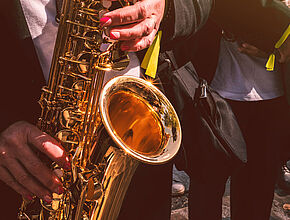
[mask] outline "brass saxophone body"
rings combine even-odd
[[[51,162],[51,168],[62,180],[65,191],[62,195],[53,194],[53,200],[50,205],[37,198],[32,201],[23,201],[17,219],[66,220],[72,219],[93,220],[113,220],[117,218],[127,189],[139,162],[154,164],[162,164],[171,159],[178,151],[181,140],[181,131],[178,118],[171,104],[161,92],[151,83],[139,78],[126,76],[115,77],[103,86],[103,79],[107,71],[125,69],[129,62],[127,55],[119,49],[119,42],[108,39],[105,34],[106,30],[100,26],[99,21],[103,14],[109,10],[111,6],[107,1],[89,0],[64,0],[57,38],[50,73],[48,85],[43,88],[39,102],[42,109],[38,124],[39,128],[59,140],[69,154],[72,167],[71,171],[65,171],[56,164]],[[119,1],[122,7],[127,5],[127,1]]]

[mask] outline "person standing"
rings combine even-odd
[[[231,106],[246,142],[248,161],[246,165],[233,171],[227,170],[220,170],[214,173],[210,170],[202,175],[206,178],[202,182],[198,177],[198,167],[191,167],[197,157],[193,155],[187,155],[188,172],[190,176],[189,209],[189,217],[193,220],[217,220],[222,218],[222,199],[227,179],[231,175],[231,219],[236,220],[269,220],[277,171],[280,165],[280,153],[283,146],[289,147],[289,107],[286,101],[286,96],[283,85],[283,77],[278,67],[274,72],[268,72],[265,68],[266,58],[256,57],[262,54],[261,50],[269,54],[273,52],[275,45],[283,35],[289,29],[290,11],[278,1],[222,1],[216,1],[209,22],[191,39],[184,43],[185,46],[176,50],[180,67],[190,59],[199,75],[207,80],[211,87],[227,100]],[[290,40],[289,35],[280,48],[275,50],[277,62],[283,62],[289,61],[290,49],[289,51]],[[192,136],[183,136],[184,147],[190,152],[190,148],[194,148],[197,138],[192,130]],[[217,161],[213,160],[211,163],[214,168]],[[222,34],[222,29],[231,34]],[[242,53],[248,53],[252,52],[251,56]]]
[[[39,98],[41,87],[46,84],[55,39],[58,25],[55,21],[56,7],[54,0],[36,0],[32,1],[20,0],[3,0],[0,12],[0,24],[5,33],[0,35],[0,40],[2,44],[1,49],[5,54],[0,61],[2,66],[1,75],[0,97],[2,102],[0,120],[0,161],[1,217],[7,219],[15,219],[21,198],[14,191],[20,194],[27,199],[37,196],[47,202],[51,202],[51,192],[61,193],[63,189],[62,185],[55,175],[37,157],[34,152],[41,151],[65,169],[69,169],[70,165],[67,154],[62,147],[52,138],[44,134],[33,125],[37,120],[39,113],[39,106],[37,102]],[[195,17],[195,3],[200,6],[197,10],[202,10],[206,18],[211,6],[211,0],[203,0],[204,5],[199,5],[198,1],[192,0],[169,0],[165,6],[165,0],[144,0],[136,3],[135,5],[116,10],[106,14],[101,20],[102,24],[111,28],[110,37],[122,41],[122,50],[133,52],[147,48],[152,42],[162,20],[162,27],[167,30],[163,38],[164,44],[168,44],[176,37],[183,37],[195,33],[197,27],[202,24]],[[126,199],[136,205],[144,208],[138,215],[145,218],[148,211],[148,201],[141,199],[135,191],[134,200]],[[171,180],[171,169],[166,167],[162,176],[158,176],[164,183],[163,189],[167,189],[170,196]],[[137,75],[141,75],[140,63],[136,54],[132,53],[133,60],[132,69],[137,70]],[[149,190],[157,187],[153,181],[140,188]],[[177,18],[176,11],[183,11],[187,11]],[[168,207],[164,214],[168,217]],[[151,215],[155,214],[152,208]],[[128,209],[124,212],[130,214]],[[169,202],[164,202],[166,207]]]

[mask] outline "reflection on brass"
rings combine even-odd
[[[93,49],[99,47],[103,41],[102,36],[102,32],[98,31],[89,31],[84,34],[85,38],[85,44],[84,44],[86,48],[91,49]]]
[[[79,121],[82,120],[81,116],[82,116],[80,112],[76,112],[72,107],[68,107],[68,108],[63,109],[60,116],[60,121],[61,125],[65,128],[72,129],[76,126]]]
[[[120,50],[113,50],[112,53],[112,61],[113,59],[112,69],[117,71],[121,71],[127,68],[130,62],[129,57],[126,52],[123,51],[119,49]],[[120,45],[116,45],[117,48]]]
[[[23,200],[18,217],[23,220],[37,219],[42,220],[113,220],[117,219],[126,191],[139,162],[151,164],[162,164],[172,159],[179,149],[181,138],[181,131],[178,118],[172,106],[161,92],[154,86],[144,80],[133,77],[124,76],[112,78],[102,89],[104,77],[107,71],[126,69],[129,63],[128,54],[120,49],[120,42],[108,38],[105,34],[106,28],[100,26],[100,17],[118,3],[122,6],[130,5],[129,1],[123,0],[113,2],[106,0],[64,0],[57,38],[51,66],[49,81],[47,86],[43,88],[39,102],[42,111],[37,125],[43,131],[57,139],[68,153],[72,169],[64,170],[54,162],[48,165],[61,180],[64,188],[64,193],[60,195],[54,194],[52,203],[48,204],[37,198],[31,201]]]
[[[166,162],[175,155],[181,140],[181,133],[179,121],[173,108],[164,95],[154,86],[150,83],[138,78],[126,76],[116,77],[108,82],[103,89],[100,96],[100,111],[103,121],[108,133],[119,146],[127,153],[139,161],[151,164],[157,164]]]
[[[113,3],[109,0],[101,0],[102,5],[106,8],[110,8],[112,4]]]
[[[55,137],[60,141],[67,151],[75,150],[76,146],[79,145],[80,139],[79,141],[79,137],[77,133],[71,130],[67,129],[63,130],[62,130],[56,133]]]
[[[84,83],[85,85],[84,81],[77,80],[79,81],[74,82],[72,86],[74,93],[73,92],[73,97],[77,100],[81,100],[84,94],[83,91],[84,93]],[[84,78],[83,78],[83,79],[87,80]]]
[[[92,2],[88,7],[88,8],[93,10],[94,12],[94,14],[92,15],[90,15],[90,19],[96,22],[98,22],[100,19],[99,11],[100,12],[106,9],[102,4],[100,1],[92,1]]]
[[[77,65],[79,73],[84,74],[88,73],[91,57],[92,56],[91,54],[87,52],[82,52],[84,53],[79,54],[77,60],[81,62]]]
[[[112,64],[112,69],[117,71],[121,71],[127,68],[129,64],[130,61],[128,55],[124,55],[126,56],[118,57],[117,61],[118,60],[119,61]],[[115,57],[114,57],[115,59],[117,58]]]
[[[155,112],[142,100],[135,95],[129,92],[120,91],[114,94],[110,99],[108,108],[110,121],[118,136],[122,139],[125,144],[133,150],[139,153],[146,155],[150,155],[154,156],[159,154],[162,138],[163,133],[162,126]]]
[[[62,198],[63,195],[59,195],[55,193],[53,193],[52,196],[52,203],[50,204],[44,204],[43,200],[42,202],[42,206],[47,210],[53,212],[59,210],[61,207],[61,203],[60,205]]]

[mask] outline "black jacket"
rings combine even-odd
[[[275,44],[280,38],[290,23],[290,9],[279,0],[235,0],[217,0],[214,4],[209,19],[202,29],[188,39],[175,46],[175,53],[179,66],[181,66],[190,60],[199,74],[209,82],[211,81],[215,72],[217,63],[221,33],[222,29],[229,31],[242,40],[251,44],[266,52],[271,53],[273,52]]]
[[[0,118],[1,122],[0,127],[0,131],[6,128],[15,121],[22,120],[27,120],[31,122],[36,120],[38,106],[37,102],[40,94],[40,89],[44,83],[43,75],[27,25],[22,10],[19,0],[4,0],[1,2],[0,15],[0,25],[2,30],[0,37],[2,57],[0,61],[2,66],[1,71],[0,101],[2,101],[2,105]],[[165,29],[162,39],[163,47],[170,47],[174,39],[179,39],[193,34],[209,15],[211,0],[195,1],[197,0],[169,0],[168,13],[165,17],[161,28]],[[202,17],[197,15],[203,15]]]
[[[199,76],[206,79],[210,83],[215,73],[217,65],[222,29],[232,32],[239,38],[254,45],[267,52],[272,52],[275,44],[285,31],[289,24],[290,18],[290,10],[283,4],[279,1],[266,1],[256,0],[246,1],[220,0],[215,2],[210,16],[206,24],[194,35],[189,38],[174,45],[173,51],[178,65],[173,68],[180,68],[181,72],[187,70],[183,66],[190,60]],[[182,129],[191,133],[201,134],[199,132],[203,127],[196,127],[191,118],[194,111],[189,106],[193,104],[187,101],[184,89],[180,85],[178,78],[165,72],[160,77],[163,81],[165,85],[170,85],[165,91],[176,109],[181,119],[187,122],[191,121]],[[187,136],[183,138],[183,144],[188,151],[195,143]],[[184,161],[184,152],[181,152],[176,158],[176,163],[185,168]],[[194,91],[194,85],[191,87],[185,83],[188,91]],[[192,74],[179,74],[183,76],[189,76]],[[236,150],[241,146],[235,146]],[[191,79],[186,79],[188,83]],[[269,32],[269,24],[271,28]],[[184,116],[186,113],[188,117]]]
[[[41,87],[45,84],[42,71],[22,10],[19,0],[2,0],[0,10],[0,25],[1,29],[0,40],[1,44],[0,46],[2,55],[0,59],[1,67],[0,94],[1,105],[0,114],[0,132],[16,121],[23,120],[34,123],[38,117],[40,109],[38,103]],[[170,0],[167,14],[162,23],[162,28],[165,30],[162,39],[163,47],[170,47],[174,39],[180,39],[193,34],[204,22],[209,14],[211,3],[212,0],[205,0],[201,1],[193,0]],[[0,181],[1,203],[1,218],[6,219],[16,219],[17,210],[19,207],[19,197],[8,187]]]

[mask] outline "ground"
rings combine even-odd
[[[172,209],[171,220],[188,220],[188,211],[187,207],[188,205],[188,201],[187,197],[188,195],[189,181],[189,177],[183,171],[177,171],[174,167],[173,176],[173,180],[181,182],[185,185],[186,190],[184,195],[179,196],[175,197],[172,197]],[[271,220],[290,220],[290,195],[284,193],[277,189],[275,192],[272,208],[271,216]],[[229,183],[227,185],[223,199],[223,211],[222,215],[224,220],[230,220],[230,202],[229,187]]]

